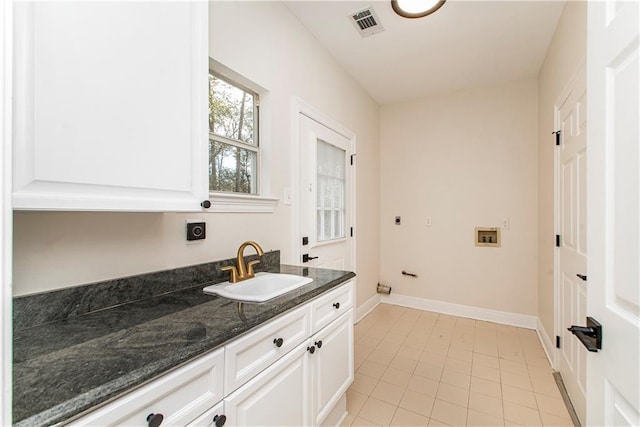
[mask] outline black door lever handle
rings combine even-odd
[[[303,257],[302,262],[305,263],[310,261],[311,260],[317,259],[319,257],[313,257],[308,255],[310,254],[303,254]]]
[[[587,327],[573,325],[566,329],[575,335],[590,352],[596,352],[602,348],[602,328],[601,324],[591,317],[587,317]]]
[[[580,274],[576,274],[577,277],[584,281],[587,281],[587,276],[585,275]]]

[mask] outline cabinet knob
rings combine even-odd
[[[337,302],[333,304],[333,307],[337,309],[341,308],[340,307],[340,304],[341,303]]]
[[[205,200],[201,202],[201,206],[204,208],[210,208],[211,206],[211,202],[209,200]]]
[[[277,338],[273,340],[273,342],[278,348],[282,346],[283,344],[283,338]]]
[[[319,340],[315,342],[315,344],[319,350],[321,348],[323,343],[322,344],[322,340]]]
[[[310,354],[314,354],[315,350],[315,347],[313,346],[309,346],[311,347],[307,347],[307,352],[308,350]]]
[[[157,414],[152,413],[147,416],[147,419],[148,427],[159,427],[162,423],[164,418],[162,414],[159,413]]]
[[[226,416],[224,415],[215,415],[213,418],[213,422],[216,427],[221,427],[225,425],[226,421]]]

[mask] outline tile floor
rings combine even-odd
[[[355,379],[347,393],[347,408],[349,413],[342,426],[512,426],[573,426],[572,422],[553,378],[551,369],[535,331],[385,304],[380,304],[355,326]]]

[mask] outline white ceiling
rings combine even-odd
[[[395,14],[388,0],[356,1],[325,1],[286,1],[286,5],[333,56],[341,66],[351,74],[379,104],[390,104],[441,93],[534,77],[538,75],[564,5],[564,1],[521,0],[507,1],[449,0],[435,14],[419,19],[406,19]],[[347,15],[368,6],[373,7],[385,29],[382,33],[362,38]]]

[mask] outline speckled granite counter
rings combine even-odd
[[[285,295],[261,304],[244,304],[242,316],[236,302],[204,294],[201,289],[206,285],[226,280],[222,278],[188,287],[175,286],[178,290],[165,292],[161,294],[63,319],[14,331],[13,402],[14,423],[19,426],[38,426],[59,423],[104,402],[227,342],[294,307],[315,297],[355,276],[349,272],[288,266],[271,266],[261,271],[279,272],[311,277],[313,282]]]

